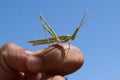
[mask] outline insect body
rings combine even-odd
[[[76,29],[72,35],[67,35],[57,36],[53,29],[51,27],[41,14],[40,19],[42,20],[44,29],[48,31],[51,35],[53,37],[49,38],[37,40],[29,41],[28,42],[35,46],[38,45],[52,43],[57,42],[58,43],[62,43],[67,42],[71,40],[74,40],[76,36],[77,33],[81,27],[85,22],[86,20],[85,21],[86,12],[85,12],[80,23],[80,24]]]

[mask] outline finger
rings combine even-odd
[[[64,80],[66,79],[62,76],[58,75],[51,75],[44,73],[30,73],[26,74],[26,79],[24,80]]]
[[[47,74],[43,75],[42,76],[40,79],[38,77],[38,80],[66,80],[65,79],[63,76],[59,75],[45,75]]]
[[[15,76],[16,73],[19,72],[27,72],[26,61],[29,54],[31,54],[31,52],[24,49],[12,43],[8,43],[4,45],[0,50],[0,71],[3,71],[1,72],[0,73],[0,74],[4,75],[5,77],[6,75],[13,76],[11,75]],[[1,78],[1,75],[0,76]]]
[[[45,72],[51,74],[55,74],[53,75],[57,74],[64,75],[69,74],[76,71],[77,70],[81,67],[84,61],[84,58],[81,51],[76,47],[71,45],[66,45],[68,44],[60,45],[56,44],[54,45],[49,47],[44,49],[45,50],[39,51],[38,51],[32,54],[28,57],[27,64],[28,69],[32,72]]]
[[[65,78],[63,76],[57,75],[55,76],[54,76],[48,79],[49,80],[65,80]]]

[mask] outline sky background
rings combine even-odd
[[[41,20],[40,22],[39,16],[42,14],[46,19],[58,35],[67,34],[72,34],[80,22],[82,17],[85,10],[88,9],[87,16],[91,16],[91,17],[84,25],[78,33],[76,38],[75,40],[70,42],[73,45],[77,46],[82,52],[84,56],[85,60],[85,62],[81,69],[80,69],[74,73],[67,76],[68,80],[120,80],[120,0],[58,0],[7,0],[0,0],[0,46],[4,45],[7,42],[12,42],[22,47],[31,51],[35,51],[46,47],[49,45],[43,45],[34,47],[26,42],[29,40],[32,40],[46,38],[46,36],[43,29],[41,25]]]

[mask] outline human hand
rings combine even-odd
[[[61,51],[63,51],[60,46],[59,46],[47,48],[43,50],[38,51],[34,53],[33,53],[22,48],[12,43],[7,43],[1,48],[0,49],[0,80],[65,80],[63,76],[59,76],[61,75],[64,74],[62,75],[68,74],[73,72],[77,69],[83,64],[84,60],[83,56],[77,56],[79,58],[75,59],[76,56],[75,56],[68,55],[67,60],[66,57],[66,53],[65,51],[65,55],[61,54]],[[72,67],[64,70],[63,67],[63,65],[65,69],[65,65],[68,65],[69,61],[70,63],[72,60],[71,66],[74,62],[74,64],[78,64],[74,67]],[[64,48],[62,48],[63,50],[66,47],[67,46],[63,46]],[[60,65],[57,64],[57,62],[60,62]],[[60,47],[60,50],[56,50],[59,48],[57,47]],[[80,57],[80,61],[78,60]],[[69,50],[64,50],[67,51]],[[71,52],[70,50],[69,52]]]

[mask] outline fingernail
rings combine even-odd
[[[33,57],[29,57],[27,61],[27,66],[28,70],[32,71],[33,72],[37,72],[41,69],[42,63],[42,61],[40,57],[35,57],[31,56]]]
[[[32,52],[27,50],[25,52],[26,54],[30,54],[34,52]]]

